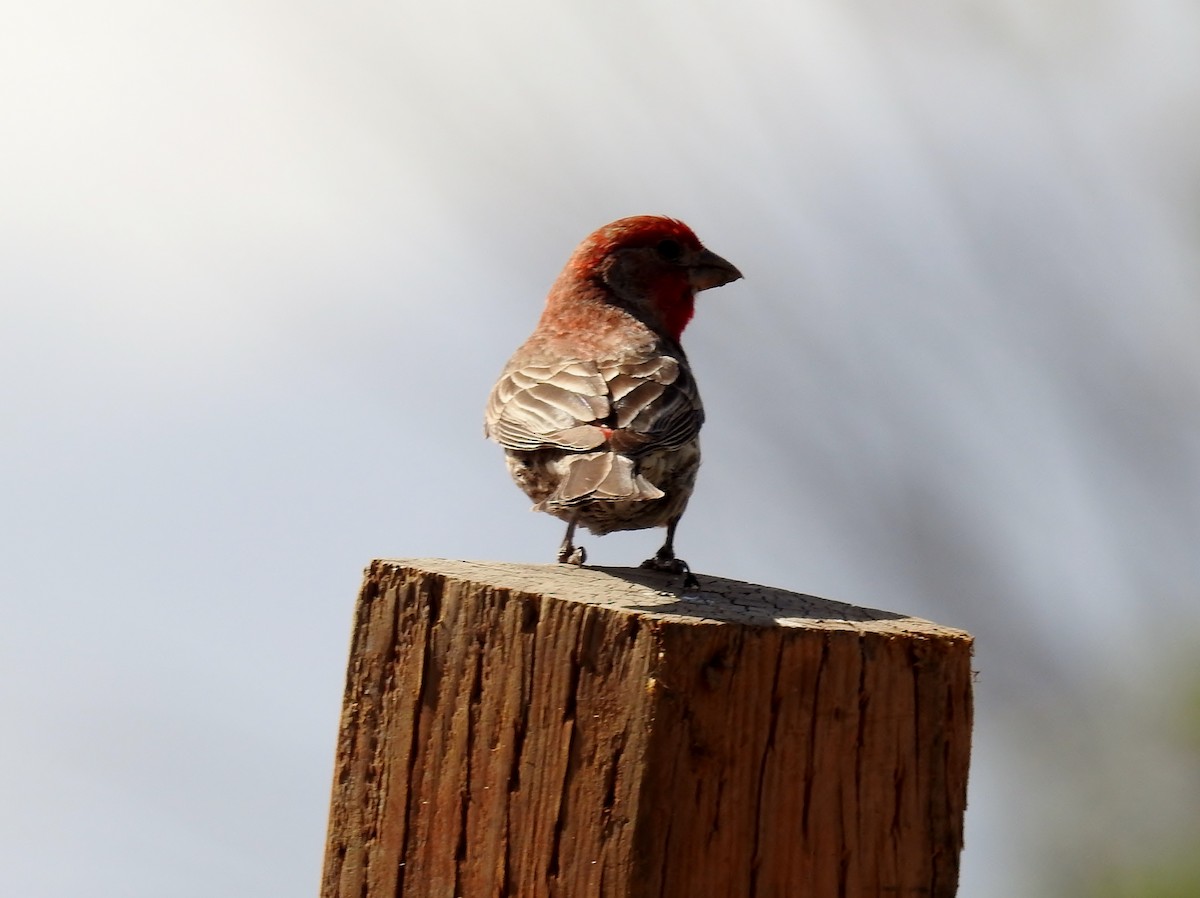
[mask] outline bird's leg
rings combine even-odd
[[[681,517],[680,515],[671,519],[667,526],[667,534],[663,545],[652,558],[648,559],[642,563],[641,567],[673,574],[684,574],[683,588],[699,588],[700,584],[685,561],[676,557],[674,550],[674,541],[675,531]]]
[[[557,562],[562,563],[567,563],[579,566],[585,564],[587,553],[583,546],[573,546],[573,537],[576,526],[576,521],[573,517],[568,523],[565,535],[557,553]]]

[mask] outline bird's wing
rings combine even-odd
[[[678,449],[697,437],[705,416],[695,382],[687,366],[674,357],[664,355],[637,362],[627,362],[601,365],[601,373],[607,382],[612,398],[615,434],[613,440],[620,449],[620,442],[626,442],[631,453]]]
[[[656,356],[646,359],[518,365],[506,370],[493,390],[487,408],[485,433],[510,450],[529,451],[547,447],[589,452],[611,440],[612,449],[628,454],[679,448],[695,438],[703,421],[703,411],[694,381],[684,364],[670,356]]]
[[[606,440],[605,434],[596,424],[610,416],[611,408],[607,384],[594,363],[572,361],[553,364],[528,364],[508,367],[497,383],[489,398],[485,422],[485,433],[508,449],[530,451],[542,448],[559,448],[583,451],[596,448]]]

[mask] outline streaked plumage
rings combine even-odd
[[[726,283],[742,276],[731,264],[705,249],[683,223],[659,216],[640,216],[617,221],[596,231],[579,246],[552,287],[539,326],[508,362],[489,398],[484,431],[504,447],[510,474],[540,509],[569,523],[558,560],[582,563],[585,554],[571,543],[576,524],[595,533],[668,526],[667,541],[648,565],[677,572],[688,570],[673,554],[674,529],[690,498],[700,460],[698,435],[705,414],[679,338],[692,315],[694,292]]]

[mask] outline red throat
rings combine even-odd
[[[661,318],[663,329],[675,342],[679,343],[684,330],[694,315],[694,294],[689,285],[660,292],[656,298],[656,305]]]

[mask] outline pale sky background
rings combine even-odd
[[[1180,690],[1197,677],[1200,620],[1200,9],[1185,0],[744,3],[156,3],[52,1],[6,7],[0,22],[0,440],[3,625],[0,629],[0,862],[7,894],[31,898],[276,898],[317,892],[351,612],[362,567],[374,556],[551,561],[560,524],[531,513],[480,430],[484,397],[506,358],[534,324],[546,289],[579,238],[620,215],[659,211],[682,218],[747,278],[704,296],[685,340],[706,400],[705,466],[678,545],[695,569],[928,617],[977,636],[977,719],[961,895],[970,898],[1087,894],[1091,878],[1120,885],[1139,866],[1185,858],[1200,847],[1200,754],[1173,739]],[[587,539],[592,562],[633,565],[658,547],[659,532]]]

